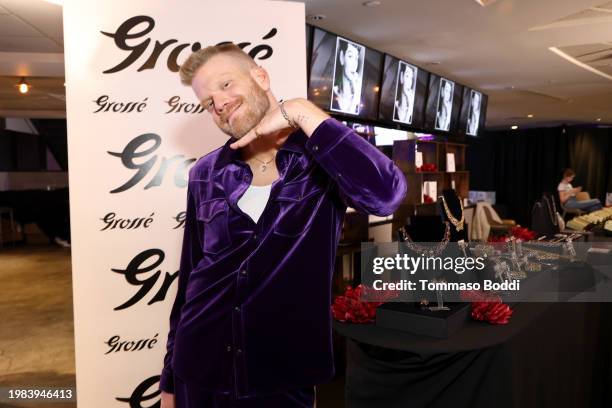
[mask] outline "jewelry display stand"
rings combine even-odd
[[[382,327],[404,331],[416,334],[440,338],[446,338],[464,326],[468,320],[470,311],[470,304],[461,302],[444,302],[442,292],[423,292],[415,291],[414,296],[420,302],[389,302],[378,307],[376,315],[376,325]],[[448,251],[444,251],[450,240],[451,231],[454,227],[438,215],[436,216],[411,216],[407,224],[398,230],[398,238],[402,250],[410,256],[449,256]],[[428,280],[433,281],[439,278],[433,272],[428,276]],[[460,251],[454,251],[453,256],[463,256]],[[424,279],[423,274],[416,279]],[[428,299],[433,299],[431,304]]]

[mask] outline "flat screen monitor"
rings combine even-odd
[[[398,59],[390,55],[385,55],[379,111],[379,119],[414,127],[423,127],[423,111],[424,111],[429,73],[421,68]]]
[[[486,95],[485,95],[478,91],[464,86],[458,133],[473,136],[478,136],[481,129],[484,124],[484,118],[486,115]]]
[[[315,27],[313,35],[308,94],[309,99],[318,106],[333,113],[367,119],[377,119],[380,84],[380,73],[382,62],[382,54],[353,41]]]
[[[487,113],[488,99],[488,95],[484,94],[482,94],[481,110],[480,115],[480,120],[479,131],[481,135],[484,131],[485,129],[486,119]]]
[[[428,93],[426,105],[425,120],[425,128],[434,132],[453,132],[457,129],[460,111],[463,87],[455,82],[431,73],[429,79]]]

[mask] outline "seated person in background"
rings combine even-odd
[[[582,187],[573,187],[571,183],[575,176],[575,172],[571,169],[564,169],[563,178],[558,186],[559,198],[562,206],[568,209],[578,209],[590,212],[598,210],[602,208],[600,201],[596,199],[591,199],[579,201],[576,198],[576,194],[582,190]]]

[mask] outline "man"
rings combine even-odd
[[[438,103],[438,110],[436,120],[436,129],[447,131],[450,129],[450,123],[452,107],[452,93],[453,91],[451,82],[444,79],[441,79],[440,91]]]
[[[478,131],[480,116],[480,109],[481,93],[471,90],[471,100],[468,117],[468,121],[467,125],[468,129],[467,134],[469,135],[476,136]]]
[[[400,90],[399,94],[396,98],[395,107],[395,120],[404,123],[411,124],[414,105],[415,89],[415,73],[412,67],[406,64],[399,63],[403,65],[405,70],[398,75],[398,86]]]
[[[558,186],[559,198],[562,206],[567,209],[578,209],[590,212],[598,210],[602,208],[601,202],[597,199],[590,199],[578,201],[576,197],[576,194],[582,191],[582,187],[580,186],[574,188],[571,183],[575,176],[575,172],[571,169],[564,169],[563,178]]]
[[[186,220],[178,282],[178,293],[171,312],[166,356],[160,381],[162,408],[181,407],[223,407],[228,406],[274,408],[313,407],[314,385],[330,380],[334,374],[331,333],[331,280],[336,249],[347,205],[370,214],[389,215],[398,207],[406,193],[405,178],[399,169],[372,145],[305,99],[293,99],[279,104],[272,93],[268,73],[234,44],[225,44],[197,51],[182,65],[180,73],[183,84],[189,84],[218,127],[231,137],[224,145],[199,159],[189,171]],[[242,200],[249,190],[249,201]]]
[[[360,67],[361,51],[356,44],[338,38],[338,42],[340,49],[338,55],[338,61],[340,64],[340,69],[336,68],[336,72],[340,72],[335,81],[332,94],[332,109],[358,115],[361,95],[361,72]]]

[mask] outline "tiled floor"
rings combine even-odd
[[[56,246],[46,245],[30,245],[28,246],[6,247],[0,251],[0,391],[17,387],[30,388],[43,386],[57,388],[68,387],[75,388],[74,333],[73,321],[70,250]],[[317,408],[344,408],[343,390],[344,384],[343,377],[339,377],[335,382],[318,387],[318,399]],[[0,400],[0,408],[76,408],[76,403],[23,402],[7,403]]]

